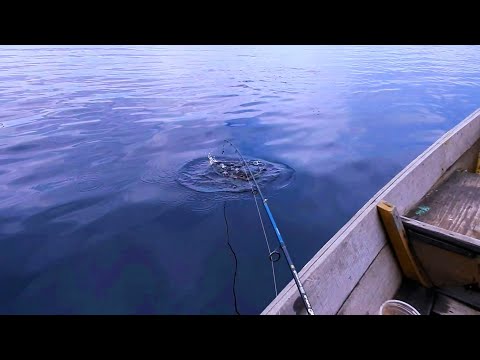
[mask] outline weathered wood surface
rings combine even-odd
[[[416,234],[422,234],[433,239],[439,240],[436,242],[442,242],[446,245],[447,244],[451,245],[448,249],[461,253],[470,253],[470,257],[480,253],[480,240],[458,233],[440,228],[440,227],[402,216],[402,222],[407,231],[407,237],[411,237],[415,238]],[[427,239],[418,238],[418,240],[426,241]],[[465,251],[459,251],[463,249]]]
[[[437,181],[430,189],[434,189],[439,186],[446,180],[455,172],[459,170],[466,170],[470,172],[475,172],[478,159],[478,154],[480,150],[480,137],[465,153],[461,155],[459,159],[449,168],[443,173]],[[419,202],[422,199],[418,199]]]
[[[480,315],[480,312],[450,297],[441,294],[437,294],[432,312],[439,315]]]
[[[384,301],[392,299],[402,280],[402,275],[399,269],[395,257],[390,247],[387,243],[372,263],[342,306],[338,313],[340,315],[377,315],[380,308]]]
[[[457,171],[448,179],[438,187],[425,196],[418,207],[411,210],[407,216],[414,219],[448,230],[479,239],[480,239],[480,174],[461,171]]]
[[[480,240],[451,230],[446,230],[442,228],[426,222],[427,214],[416,216],[421,217],[423,221],[416,220],[402,217],[402,221],[407,231],[408,237],[417,258],[433,284],[438,287],[467,285],[480,283]],[[450,179],[448,179],[437,192],[441,192],[442,187],[449,187]],[[436,218],[436,214],[428,218],[431,220]],[[469,174],[476,177],[480,175],[474,174]],[[449,208],[449,203],[444,206]],[[442,205],[437,205],[438,210]],[[454,179],[454,184],[458,181]],[[454,177],[458,177],[455,173]]]
[[[417,203],[441,177],[480,137],[480,108],[443,136],[405,168],[365,204],[313,257],[303,268],[299,274],[314,310],[316,314],[336,314],[387,241],[376,207],[377,203],[382,199],[396,205],[400,215]],[[298,295],[293,279],[266,308],[261,314],[295,314],[293,305]]]
[[[478,257],[473,258],[420,241],[413,241],[410,238],[413,251],[421,264],[431,282],[437,287],[452,286],[457,286],[474,284],[478,284],[480,279],[480,265]]]
[[[394,206],[382,200],[377,207],[389,239],[403,273],[408,278],[414,280],[426,287],[430,287],[431,285],[420,266],[419,267],[411,251],[405,230],[398,212]]]

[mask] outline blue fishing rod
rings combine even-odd
[[[272,213],[267,203],[267,199],[263,195],[260,188],[257,183],[256,180],[243,156],[233,143],[228,140],[223,140],[227,143],[232,146],[243,162],[248,170],[257,190],[261,198],[266,212],[268,216],[277,238],[280,246],[288,264],[294,280],[300,294],[308,315],[314,315],[314,312],[311,306],[306,293],[297,272],[278,227],[275,221]],[[273,252],[270,256],[270,260],[272,261],[272,256]],[[255,193],[252,188],[253,194],[255,198]],[[249,181],[247,174],[247,180]]]

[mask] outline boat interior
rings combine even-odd
[[[384,201],[380,202],[377,207],[390,242],[402,273],[402,283],[392,299],[404,301],[417,309],[421,315],[480,315],[480,151],[480,141],[478,141],[455,162],[419,202],[405,212],[405,216],[400,216],[394,205]]]
[[[421,314],[455,315],[466,314],[480,314],[480,110],[478,109],[446,133],[402,170],[381,189],[308,261],[299,274],[315,314],[337,315],[379,315],[389,301],[396,300],[411,306]],[[306,314],[305,309],[294,282],[292,280],[265,309],[262,314]]]

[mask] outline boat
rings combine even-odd
[[[316,315],[377,315],[384,304],[397,301],[411,306],[421,315],[480,315],[480,109],[478,109],[445,134],[401,171],[379,191],[317,252],[298,274]],[[301,315],[307,312],[293,279],[264,310],[261,315]]]

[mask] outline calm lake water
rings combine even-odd
[[[177,182],[186,163],[220,152],[223,139],[230,139],[244,155],[291,168],[295,174],[281,186],[266,183],[263,189],[295,263],[299,270],[322,246],[387,181],[449,129],[480,106],[480,48],[471,46],[48,46],[0,47],[0,313],[74,314],[234,314],[232,290],[234,261],[226,243],[223,205],[226,200],[230,239],[238,258],[237,297],[241,314],[258,314],[275,296],[265,242],[252,194],[229,192],[199,192]],[[283,257],[275,266],[280,290],[291,278]],[[276,244],[273,232],[268,228],[270,243]]]

